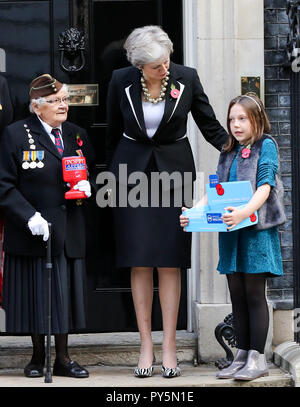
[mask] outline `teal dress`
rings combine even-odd
[[[264,230],[256,231],[250,227],[231,232],[219,232],[219,261],[217,269],[221,274],[232,274],[235,272],[240,272],[252,274],[257,273],[266,273],[268,277],[281,276],[283,273],[281,251],[278,231],[276,227]],[[267,183],[272,187],[275,186],[275,178],[278,168],[278,157],[276,147],[272,140],[267,139],[262,142],[261,154],[258,161],[257,182],[257,187]],[[229,181],[237,181],[237,158],[235,157],[230,170]],[[239,146],[237,152],[239,151],[241,146]]]

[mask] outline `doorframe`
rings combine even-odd
[[[198,63],[197,32],[197,21],[198,9],[197,0],[183,0],[183,43],[184,65],[192,67],[197,69]],[[193,312],[193,305],[197,298],[197,288],[200,280],[198,270],[200,269],[199,260],[200,256],[199,247],[200,243],[199,234],[193,233],[192,239],[191,268],[187,270],[187,331],[191,332],[195,331]],[[187,127],[187,134],[191,145],[197,169],[198,163],[198,139],[199,129],[189,115]],[[199,198],[199,192],[195,184],[195,198]]]

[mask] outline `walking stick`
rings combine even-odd
[[[47,305],[47,338],[46,345],[47,343],[46,350],[46,373],[44,383],[52,383],[51,364],[51,274],[52,270],[51,249],[51,223],[48,223],[49,231],[49,237],[47,243],[47,250],[46,265],[48,284],[46,293]]]

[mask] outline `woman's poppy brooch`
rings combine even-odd
[[[81,138],[79,133],[77,133],[76,136],[76,141],[79,147],[81,147],[83,144],[83,140]]]
[[[180,93],[181,92],[177,89],[176,88],[174,84],[171,84],[171,89],[170,94],[173,99],[177,99],[179,97]]]

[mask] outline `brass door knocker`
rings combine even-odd
[[[84,34],[76,28],[71,28],[66,30],[59,35],[58,46],[60,53],[60,65],[63,70],[67,72],[77,72],[83,69],[85,65],[85,58],[84,54],[85,46],[85,41]],[[69,61],[68,62],[68,66],[65,65],[65,60]]]

